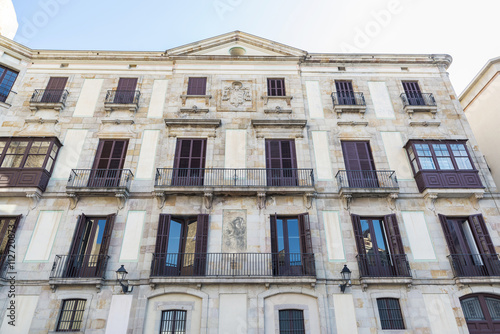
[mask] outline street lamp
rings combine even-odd
[[[343,284],[341,284],[339,285],[342,292],[344,293],[346,288],[347,287],[351,285],[351,281],[350,280],[351,276],[351,272],[347,266],[345,264],[341,272],[342,280]]]
[[[125,293],[132,292],[133,290],[133,285],[129,291],[129,286],[128,281],[126,285],[124,282],[126,277],[128,273],[124,267],[124,265],[120,265],[122,266],[116,271],[117,279],[118,283],[121,285],[123,293]]]

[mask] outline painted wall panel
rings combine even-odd
[[[34,229],[25,257],[24,261],[48,261],[56,235],[62,216],[63,211],[40,211],[37,222]]]
[[[53,173],[52,178],[55,179],[62,179],[67,180],[71,172],[71,170],[77,168],[79,160],[82,150],[88,131],[89,130],[77,129],[69,129],[66,134],[63,144],[62,148],[60,150]]]
[[[0,333],[19,334],[26,334],[30,333],[30,329],[32,320],[34,316],[38,301],[39,296],[28,296],[16,295],[15,300],[15,308],[16,306],[15,315],[16,319],[15,326],[11,326],[8,322],[12,319],[5,317],[2,322],[2,325],[0,329]],[[6,316],[9,314],[6,311]]]
[[[339,211],[323,211],[323,220],[325,228],[328,256],[329,260],[336,261],[341,261],[345,260],[345,254],[343,246],[342,232],[340,226]]]
[[[153,178],[155,170],[155,163],[156,153],[160,131],[161,130],[144,130],[140,153],[135,178],[138,179],[147,179],[149,180]]]
[[[219,317],[219,333],[247,333],[247,294],[220,294]]]
[[[85,79],[80,95],[77,102],[73,116],[80,117],[92,117],[95,111],[104,80],[105,79]]]
[[[149,118],[159,118],[163,117],[163,113],[166,97],[168,86],[168,80],[154,80],[152,91],[152,93],[147,116]]]
[[[335,317],[335,321],[338,334],[353,334],[358,333],[355,311],[353,298],[352,294],[346,294],[333,294],[334,309]]]
[[[127,332],[129,320],[133,297],[132,295],[113,295],[112,298],[109,314],[107,318],[106,331],[105,333],[114,334],[126,334]]]
[[[403,147],[404,144],[400,132],[381,132],[381,135],[385,150],[388,160],[390,168],[395,171],[398,179],[404,179],[409,180],[413,179],[413,175],[406,151]]]
[[[247,130],[236,130],[230,129],[226,130],[225,151],[225,162],[224,164],[225,168],[246,168],[246,140]]]
[[[127,262],[138,261],[138,259],[140,248],[140,244],[142,237],[143,230],[146,211],[129,211],[128,214],[124,233],[123,238],[120,256],[120,261]]]
[[[429,319],[431,330],[433,334],[452,334],[459,333],[458,326],[454,315],[449,296],[444,294],[423,294],[424,302]]]
[[[424,213],[420,211],[406,211],[402,213],[403,220],[414,260],[427,260],[431,261],[436,260],[436,257],[425,219]]]
[[[375,110],[375,114],[377,118],[395,118],[394,110],[390,96],[385,82],[368,82],[368,85],[371,97]]]
[[[324,113],[321,98],[319,83],[318,81],[306,81],[306,90],[309,112],[310,118],[323,119],[324,117]]]
[[[333,174],[328,141],[328,135],[327,131],[312,131],[313,146],[316,164],[316,171],[318,180],[333,180]]]

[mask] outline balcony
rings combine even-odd
[[[115,90],[108,90],[105,99],[104,107],[108,115],[109,116],[112,111],[123,110],[129,110],[133,114],[137,111],[140,97],[140,91],[138,90],[129,91]]]
[[[359,92],[332,92],[331,96],[333,104],[333,109],[337,114],[337,118],[340,118],[342,113],[347,112],[359,112],[363,119],[366,108],[366,104],[365,99],[363,93]]]
[[[390,170],[365,171],[341,170],[336,174],[336,178],[339,189],[339,194],[343,197],[347,198],[358,197],[382,197],[389,196],[396,197],[399,192],[399,186],[395,172]]]
[[[387,254],[378,252],[380,253],[356,255],[360,274],[360,282],[365,290],[369,284],[411,284],[412,280],[410,266],[406,254]]]
[[[60,285],[96,285],[98,290],[102,285],[109,256],[103,255],[81,254],[83,255],[56,255],[49,278],[49,283],[53,290]]]
[[[42,89],[38,89],[34,91],[34,92],[30,100],[29,106],[33,113],[41,109],[52,109],[56,111],[60,111],[64,109],[67,97],[69,93],[67,90],[54,90]]]
[[[448,256],[453,272],[455,278],[459,284],[469,284],[478,283],[483,284],[488,282],[493,283],[500,283],[500,259],[498,254],[452,254]]]
[[[45,168],[0,168],[0,188],[10,188],[6,191],[16,193],[18,189],[21,194],[34,191],[40,193],[45,191],[51,175]]]
[[[14,96],[17,95],[17,92],[11,90],[11,91],[4,90],[0,90],[0,107],[7,108],[7,109],[11,107],[14,99]]]
[[[469,197],[475,194],[480,194],[484,193],[484,188],[479,177],[479,172],[475,170],[422,170],[415,173],[415,179],[419,191],[425,195],[430,194],[434,194],[440,197]]]
[[[69,177],[66,189],[67,194],[75,200],[72,207],[75,207],[79,197],[82,196],[115,196],[118,200],[120,209],[124,205],[126,200],[129,196],[130,186],[133,175],[130,169],[73,169]]]
[[[408,113],[409,117],[411,118],[414,112],[431,112],[434,118],[437,111],[437,105],[432,93],[402,93],[401,96],[404,108],[403,110]]]
[[[151,284],[192,281],[197,282],[214,282],[218,280],[228,283],[266,283],[295,282],[299,281],[314,282],[316,277],[314,254],[308,254],[296,253],[292,254],[278,253],[178,253],[160,254],[154,253],[152,261],[150,279]]]

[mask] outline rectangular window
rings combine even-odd
[[[5,102],[18,75],[18,73],[0,65],[0,102]]]
[[[64,300],[62,306],[56,331],[61,332],[71,332],[80,331],[82,326],[83,316],[85,309],[86,300],[80,299],[67,299],[69,300]]]
[[[206,88],[207,78],[205,77],[190,77],[188,83],[187,95],[206,95]]]
[[[166,311],[162,311],[161,323],[160,330],[160,334],[182,334],[186,333],[186,321],[187,311],[181,310],[170,310]]]
[[[136,78],[120,78],[118,84],[113,102],[119,104],[129,104],[134,103],[136,92],[137,83],[138,79]]]
[[[290,309],[279,310],[279,326],[280,334],[305,334],[304,317],[303,310]]]
[[[174,168],[172,176],[172,185],[181,186],[202,186],[204,183],[206,149],[207,139],[191,139],[183,138],[177,140],[174,162]]]
[[[474,170],[471,158],[465,145],[465,141],[460,142],[412,141],[406,146],[409,157],[415,173],[421,170],[440,170],[444,171],[457,170]]]
[[[19,138],[14,137],[10,138],[0,138],[0,168],[42,168],[51,173],[60,147],[61,145],[57,138]]]
[[[123,168],[125,161],[128,144],[128,140],[100,140],[92,170],[89,176],[88,187],[117,187],[123,184],[122,176],[123,175]]]
[[[294,140],[286,140],[266,139],[265,143],[266,145],[266,157],[267,179],[267,186],[297,186],[298,184],[297,166],[295,146]]]
[[[337,103],[340,105],[355,105],[356,103],[353,89],[351,81],[340,80],[336,80],[335,83],[337,98]]]
[[[378,298],[377,301],[381,324],[383,330],[405,329],[404,323],[399,302],[399,299],[389,298]]]
[[[285,79],[283,78],[269,78],[267,79],[268,89],[268,96],[286,96],[285,87]]]
[[[421,93],[419,85],[417,81],[403,81],[402,84],[409,104],[412,105],[425,105],[425,102]]]
[[[68,79],[67,77],[51,77],[43,94],[40,102],[47,103],[57,103],[61,102],[61,98]]]

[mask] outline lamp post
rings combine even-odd
[[[124,267],[124,265],[120,265],[122,266],[116,271],[117,279],[118,283],[121,285],[123,293],[125,293],[132,292],[133,290],[133,285],[129,291],[129,286],[128,282],[126,285],[124,282],[126,277],[128,273]]]
[[[351,272],[347,266],[345,264],[341,272],[342,280],[343,283],[339,285],[342,292],[345,293],[345,291],[346,287],[350,286],[351,282],[350,281],[351,276]]]

